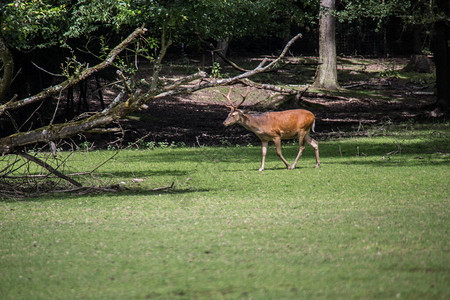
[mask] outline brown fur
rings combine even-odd
[[[262,142],[262,161],[260,171],[264,170],[264,165],[268,142],[273,141],[276,147],[277,154],[285,164],[288,169],[294,169],[305,147],[304,145],[305,141],[313,147],[315,151],[316,161],[316,168],[320,165],[319,158],[318,143],[309,136],[310,129],[314,130],[315,118],[313,114],[309,111],[301,109],[288,110],[277,112],[268,112],[260,114],[255,114],[245,113],[236,107],[231,107],[231,111],[223,124],[227,126],[237,123],[256,134]],[[298,154],[292,166],[285,160],[281,152],[281,139],[290,139],[298,137],[300,146]]]

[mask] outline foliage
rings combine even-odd
[[[436,1],[422,0],[418,1],[404,0],[393,0],[389,1],[379,0],[373,0],[369,1],[363,0],[351,1],[343,0],[341,3],[341,9],[336,13],[340,21],[350,21],[359,20],[362,18],[370,18],[374,20],[378,20],[378,26],[380,26],[385,18],[394,16],[399,17],[407,24],[431,24],[440,19],[445,19],[445,14],[437,9]]]
[[[265,9],[265,3],[261,4],[261,1],[241,0],[220,0],[216,1],[208,0],[200,1],[189,1],[190,5],[184,5],[183,12],[188,18],[188,23],[192,29],[206,39],[211,39],[218,40],[232,37],[236,38],[251,34],[258,35],[264,34],[262,29],[264,25],[268,23],[268,16]]]
[[[76,5],[70,8],[74,11],[71,14],[70,25],[64,35],[68,38],[78,38],[85,34],[99,30],[100,28],[108,30],[113,30],[117,31],[125,26],[140,26],[139,22],[136,22],[136,18],[138,17],[139,11],[132,8],[131,4],[131,0],[120,1],[112,0],[103,0],[97,1],[83,0],[79,0]]]
[[[3,4],[0,19],[0,34],[11,47],[27,49],[34,47],[46,47],[59,41],[63,33],[67,28],[67,1],[38,1],[34,0],[28,1],[20,1],[16,0]]]
[[[67,43],[68,39],[83,38],[94,33],[99,36],[111,31],[118,33],[129,28],[138,27],[148,20],[154,20],[161,23],[152,33],[157,32],[164,20],[169,18],[167,11],[160,3],[165,1],[151,1],[147,2],[128,0],[117,1],[113,0],[102,0],[98,1],[80,0],[76,1],[62,0],[55,1],[45,0],[14,0],[4,5],[0,20],[1,28],[1,34],[11,47],[22,49],[29,49]]]
[[[147,1],[137,0],[101,0],[97,1],[81,0],[76,1],[64,0],[10,0],[0,6],[2,14],[0,18],[1,34],[11,47],[22,49],[28,49],[66,43],[68,39],[81,38],[93,33],[100,35],[110,31],[117,33],[127,28],[140,26],[145,23],[152,37],[160,36],[163,27],[167,27],[171,39],[186,43],[192,42],[191,34],[198,34],[205,39],[218,40],[231,37],[238,38],[245,36],[261,37],[275,34],[281,36],[291,24],[305,26],[313,21],[318,10],[315,2],[301,0],[279,1],[265,0],[261,1],[243,0],[151,0]]]
[[[1,259],[0,290],[3,299],[26,298],[60,298],[251,299],[299,299],[303,298],[344,299],[444,299],[450,297],[449,280],[448,224],[450,220],[448,183],[449,169],[448,124],[423,125],[407,124],[403,127],[387,127],[381,137],[336,140],[321,143],[322,167],[314,170],[314,154],[306,148],[299,170],[289,171],[284,169],[273,148],[269,149],[268,170],[262,173],[256,171],[259,165],[260,147],[157,149],[153,151],[126,150],[99,170],[106,183],[124,185],[132,190],[116,194],[49,196],[21,201],[0,201],[0,255]],[[98,164],[112,154],[107,151],[78,152],[71,158],[75,164],[73,172]],[[152,189],[168,185],[175,181],[175,189],[165,192]],[[285,146],[287,156],[295,156],[297,145]]]

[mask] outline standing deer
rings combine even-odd
[[[222,94],[228,101],[230,105],[225,106],[231,109],[227,118],[223,123],[226,127],[236,123],[241,125],[256,134],[262,142],[262,161],[259,171],[264,171],[265,159],[269,141],[273,141],[275,145],[277,154],[285,164],[288,169],[294,169],[305,147],[305,141],[314,148],[316,160],[316,168],[320,166],[319,157],[319,153],[318,142],[310,137],[309,133],[311,129],[314,131],[315,121],[314,115],[309,111],[301,109],[296,109],[277,112],[269,112],[258,114],[246,113],[238,108],[245,101],[250,89],[249,87],[244,95],[241,94],[242,100],[238,105],[234,105],[230,98],[232,88],[231,86],[228,95]],[[297,136],[299,140],[299,151],[292,165],[290,165],[283,156],[281,150],[281,139],[291,139]]]

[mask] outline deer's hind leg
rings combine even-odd
[[[320,165],[319,155],[319,151],[318,142],[310,137],[308,133],[305,137],[305,141],[313,147],[315,152],[316,163],[315,168],[318,168]]]

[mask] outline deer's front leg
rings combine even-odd
[[[281,138],[276,138],[273,140],[275,145],[277,154],[281,159],[284,163],[288,169],[290,169],[290,165],[283,156],[281,150]]]
[[[303,151],[305,148],[304,144],[305,140],[308,140],[308,136],[307,134],[305,135],[302,133],[300,133],[299,136],[299,151],[291,167],[291,169],[293,169],[295,168],[297,163],[301,156]]]
[[[259,171],[263,171],[264,169],[266,153],[267,153],[268,142],[266,141],[262,141],[262,155],[261,168],[260,166]]]

